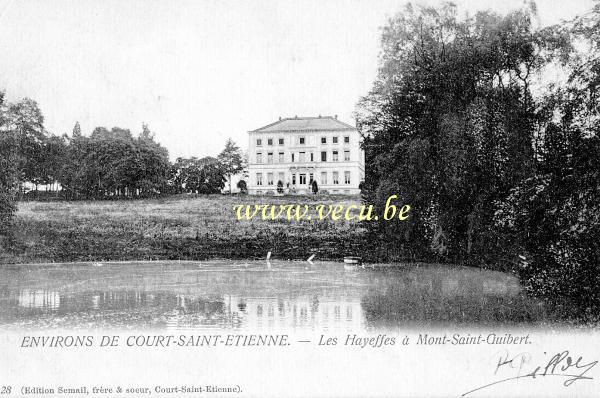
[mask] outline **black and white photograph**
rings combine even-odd
[[[600,0],[415,1],[393,0],[185,0],[0,0],[0,396],[11,397],[474,397],[596,397],[600,388],[600,79]]]

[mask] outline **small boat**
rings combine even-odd
[[[351,256],[347,256],[345,257],[344,258],[344,269],[348,270],[352,270],[357,268],[358,266],[362,264],[362,259],[359,257]]]
[[[351,256],[347,256],[345,257],[344,258],[344,263],[347,264],[351,264],[358,265],[362,262],[360,257]]]

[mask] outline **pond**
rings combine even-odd
[[[91,263],[0,266],[0,329],[153,329],[320,330],[375,330],[404,327],[431,326],[507,326],[543,324],[553,320],[544,304],[527,297],[522,291],[517,278],[509,274],[481,269],[443,265],[407,265],[349,268],[341,263],[326,262],[254,261],[208,261],[204,262],[163,262]]]

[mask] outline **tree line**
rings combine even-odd
[[[365,200],[382,208],[388,195],[397,194],[414,209],[410,221],[401,223],[371,223],[367,226],[378,242],[389,242],[388,250],[380,252],[408,259],[451,262],[517,270],[531,291],[564,295],[581,304],[585,312],[600,303],[600,250],[596,242],[600,241],[600,112],[598,101],[600,82],[600,2],[590,12],[571,21],[544,28],[535,28],[536,13],[535,4],[530,2],[521,9],[502,15],[487,11],[461,18],[455,5],[449,3],[439,7],[408,7],[383,27],[379,73],[371,91],[358,104],[357,121],[366,154],[366,178],[362,189]],[[556,80],[550,72],[563,79]]]
[[[0,91],[0,223],[7,225],[15,210],[15,200],[29,196],[40,197],[38,186],[45,186],[44,193],[63,199],[113,199],[146,197],[177,193],[199,193],[204,194],[221,193],[227,180],[244,169],[244,158],[240,149],[231,139],[227,140],[224,150],[217,157],[191,158],[179,158],[171,164],[167,149],[158,143],[147,124],[143,124],[140,133],[135,137],[129,129],[97,127],[87,136],[82,133],[79,123],[75,124],[72,134],[59,136],[51,134],[44,128],[44,119],[38,104],[29,98],[12,103],[5,100],[5,94]]]

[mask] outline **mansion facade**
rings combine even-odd
[[[275,194],[280,180],[284,193],[306,194],[311,192],[312,182],[316,181],[320,193],[326,191],[331,194],[360,194],[359,184],[364,180],[364,153],[360,147],[360,137],[357,129],[338,120],[337,115],[333,117],[329,116],[284,118],[266,126],[249,132],[248,169],[249,174],[248,189],[249,194]]]

